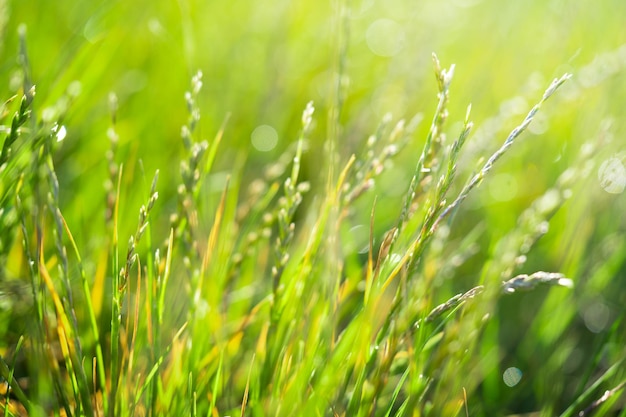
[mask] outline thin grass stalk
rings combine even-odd
[[[170,277],[171,271],[172,255],[174,247],[174,229],[171,227],[166,250],[166,255],[165,264],[163,270],[159,269],[154,289],[155,293],[155,297],[153,301],[154,311],[153,318],[153,342],[151,347],[152,359],[156,365],[163,356],[163,352],[161,348],[162,340],[161,328],[163,327],[163,322],[165,310],[165,298],[167,285]],[[157,395],[159,387],[158,384],[158,378],[151,378],[149,384],[145,382],[142,392],[149,386],[150,388],[148,401],[150,415],[157,415]],[[137,404],[139,398],[136,396],[135,404]]]
[[[202,292],[204,278],[210,265],[212,264],[213,254],[217,252],[220,239],[220,235],[226,204],[230,181],[230,177],[228,177],[218,205],[212,227],[208,237],[206,250],[202,259],[201,269],[194,298],[194,304],[191,309],[198,303]]]
[[[622,365],[626,358],[623,357],[608,369],[575,400],[559,417],[570,417],[576,414],[576,410],[580,410],[584,404],[590,401],[598,390],[599,387],[613,377],[622,370]],[[582,415],[580,413],[584,413],[584,409],[575,415]]]
[[[267,387],[274,376],[284,341],[290,332],[286,332],[284,327],[285,313],[286,306],[293,301],[289,299],[295,285],[301,278],[295,278],[283,283],[282,278],[291,259],[289,251],[295,232],[295,225],[292,221],[296,211],[302,201],[302,193],[308,190],[308,183],[299,184],[298,180],[300,173],[303,144],[311,124],[314,111],[313,103],[309,101],[302,115],[302,130],[298,139],[296,153],[293,159],[290,176],[286,178],[283,185],[284,195],[278,202],[277,218],[278,234],[274,247],[275,258],[272,270],[272,302],[270,308],[270,322],[267,338],[267,352],[261,374],[261,386]],[[299,265],[309,265],[305,257]]]
[[[461,148],[471,129],[471,122],[469,122],[469,108],[468,110],[463,129],[459,137],[454,143],[451,148],[447,166],[447,170],[437,185],[435,201],[442,201],[454,177],[456,169],[456,159]],[[407,301],[407,296],[405,293],[404,286],[400,285],[397,289],[392,302],[392,306],[378,332],[374,346],[378,347],[387,336],[390,328],[396,329],[395,320],[403,306]],[[377,264],[374,271],[374,278],[378,277],[382,262],[386,259],[397,236],[397,228],[394,228],[387,233],[382,242],[379,251]],[[423,242],[423,248],[430,236],[423,234],[428,230],[428,226],[436,217],[437,209],[427,211],[424,221],[424,225],[417,240]],[[378,370],[383,373],[387,373],[391,366],[390,360]],[[430,129],[435,132],[440,129],[443,122],[443,116],[438,120],[434,121],[438,127]],[[380,393],[383,387],[380,381],[375,385],[375,396]],[[388,357],[392,358],[395,354],[396,344],[388,345],[392,352],[388,353]],[[446,78],[445,73],[441,72],[441,87],[443,88],[445,79],[449,82],[449,78]],[[374,304],[378,304],[380,297],[386,288],[385,284]],[[371,290],[371,284],[366,286],[366,296]],[[414,254],[412,261],[416,262],[420,254]],[[394,340],[394,336],[392,333],[386,343]],[[445,113],[445,109],[437,111]],[[425,158],[426,152],[421,155]],[[410,267],[411,261],[409,261],[409,269]]]
[[[7,398],[5,398],[5,413],[7,412],[8,400],[9,391],[13,392],[17,398],[25,407],[30,413],[42,412],[42,410],[37,410],[38,406],[37,408],[33,403],[32,404],[24,392],[21,388],[17,380],[15,379],[13,371],[14,371],[13,367],[9,367],[4,360],[4,358],[0,357],[0,375],[7,383]]]
[[[105,365],[103,357],[102,345],[100,339],[96,316],[93,307],[91,296],[90,285],[86,275],[81,256],[79,250],[71,232],[65,220],[61,214],[61,219],[66,233],[74,251],[77,260],[78,268],[80,272],[81,282],[84,295],[89,322],[95,342],[96,358],[96,370],[97,376],[101,389],[105,390],[106,384]],[[104,402],[108,401],[107,396],[102,396]],[[103,403],[103,407],[106,409],[107,405]]]
[[[187,383],[188,387],[188,391],[190,406],[190,417],[197,417],[197,394],[194,385],[193,380],[193,376],[192,372],[188,372],[188,379]]]
[[[583,417],[593,415],[598,412],[602,415],[606,414],[602,411],[608,411],[606,406],[610,406],[616,402],[618,398],[615,394],[622,390],[626,385],[626,381],[621,381],[618,385],[611,389],[604,392],[602,396],[592,403],[586,408],[582,411],[578,413],[578,417]]]
[[[392,276],[395,276],[405,261],[413,262],[418,259],[429,237],[433,235],[439,222],[450,212],[450,208],[442,212],[437,217],[437,209],[427,212],[427,216],[419,238],[415,240],[409,253],[414,256],[410,258],[405,255],[399,266],[392,272]],[[452,146],[446,173],[437,186],[437,196],[436,201],[444,201],[443,198],[454,176],[456,159],[459,151],[469,133],[471,126],[466,115],[465,126],[459,138]],[[483,175],[490,170],[493,164],[512,143],[515,138],[526,128],[538,110],[539,106],[564,82],[567,77],[565,76],[560,80],[556,80],[547,90],[539,104],[534,107],[526,118],[519,127],[514,130],[501,149],[494,154],[489,160],[483,170]],[[423,160],[427,152],[423,152],[417,167],[423,166]],[[388,278],[383,284],[382,290],[386,288],[390,281]],[[451,205],[452,208],[456,207],[462,200],[457,198],[457,202]],[[437,126],[437,121],[433,121],[433,125]],[[442,81],[447,78],[442,75]],[[388,320],[393,316],[390,313]],[[465,189],[460,193],[463,195]],[[445,86],[445,81],[441,86]],[[440,105],[443,101],[444,100],[440,100]]]
[[[171,351],[171,348],[174,342],[176,342],[184,332],[187,327],[187,323],[185,323],[177,332],[173,337],[171,342],[164,350],[161,355],[157,359],[147,374],[145,379],[142,385],[135,392],[134,401],[132,405],[133,408],[136,408],[139,404],[143,395],[146,390],[153,382],[156,379],[158,371],[165,360],[166,355]],[[152,415],[158,415],[158,410],[154,410]]]
[[[36,231],[36,261],[27,248],[28,241],[24,238],[25,250],[36,268],[32,267],[33,293],[39,316],[39,332],[41,339],[51,343],[44,344],[43,350],[53,374],[53,382],[65,411],[71,414],[71,405],[65,394],[64,389],[61,385],[62,378],[56,358],[50,347],[53,343],[50,339],[49,329],[45,315],[46,303],[43,293],[43,287],[39,287],[42,278],[52,298],[57,318],[57,335],[67,367],[71,385],[76,402],[83,407],[86,412],[91,411],[91,401],[89,388],[84,371],[81,364],[80,341],[78,337],[76,320],[68,319],[68,308],[71,312],[73,306],[63,302],[57,293],[44,263],[44,249],[45,214],[46,208],[53,211],[57,227],[55,237],[55,242],[60,259],[65,264],[60,267],[66,278],[65,282],[68,286],[66,251],[61,241],[63,228],[54,199],[58,197],[58,183],[51,164],[50,147],[50,134],[35,133],[33,144],[33,155],[31,159],[32,168],[31,189],[34,195],[34,212],[33,219]],[[47,193],[47,199],[43,198],[42,182],[44,174],[44,167],[48,169],[48,179],[51,180],[52,193]],[[28,235],[26,223],[23,215],[23,230],[24,236]]]
[[[141,288],[142,278],[141,274],[142,268],[140,260],[137,260],[137,281],[136,292],[133,304],[130,299],[130,291],[128,294],[128,305],[129,307],[134,304],[134,313],[132,321],[132,331],[129,345],[128,346],[128,354],[126,372],[125,370],[126,378],[126,391],[127,397],[124,401],[128,402],[131,395],[132,380],[135,376],[134,361],[135,355],[136,339],[140,322],[139,319],[139,315],[141,295]],[[131,314],[129,312],[128,317],[129,323]],[[126,329],[130,329],[129,324]]]
[[[37,328],[36,337],[40,343],[37,344],[42,347],[42,342],[46,337],[45,301],[41,295],[39,272],[36,267],[39,264],[34,260],[34,256],[31,251],[31,246],[29,240],[29,234],[26,221],[27,215],[21,199],[20,194],[23,184],[23,175],[18,182],[16,189],[16,201],[17,209],[20,214],[20,220],[22,236],[23,249],[28,263],[31,280],[31,288],[33,292],[33,296],[37,318]],[[69,412],[69,403],[65,396],[64,391],[61,391],[55,382],[55,387],[59,393],[59,399],[63,407]],[[33,410],[31,405],[28,410]],[[28,401],[23,404],[30,404]],[[53,358],[53,364],[56,364]],[[41,350],[38,354],[42,354]],[[54,382],[57,380],[53,379]]]
[[[529,112],[521,124],[512,130],[501,147],[490,157],[479,172],[473,176],[463,188],[455,200],[445,208],[431,228],[434,232],[437,228],[440,222],[444,219],[466,199],[470,191],[480,183],[492,168],[494,164],[513,144],[515,140],[528,127],[543,104],[561,85],[571,78],[571,74],[566,73],[558,79],[554,80],[544,93],[541,99]]]
[[[148,343],[153,352],[158,343],[150,343],[152,336],[151,330],[156,328],[152,326],[152,317],[151,313],[157,304],[154,297],[154,293],[157,283],[155,277],[158,272],[154,270],[159,268],[158,249],[153,254],[152,230],[151,225],[148,223],[144,233],[147,247],[148,247],[146,262],[145,293],[144,300],[145,300],[147,316],[145,321],[146,327],[140,325],[139,307],[142,284],[141,279],[141,265],[137,269],[137,279],[135,303],[136,308],[131,345],[133,349],[136,344],[136,338],[142,328],[145,332],[144,336],[145,338],[144,343]],[[142,162],[141,168],[144,190],[145,193],[144,198],[149,201],[156,191],[156,183],[158,179],[159,170],[157,170],[151,184],[149,189],[146,188],[146,175]],[[133,374],[133,356],[131,351],[131,356],[129,359],[127,377],[130,378]],[[152,360],[156,360],[159,355],[152,352]],[[150,391],[150,396],[155,396],[154,391]],[[147,402],[152,404],[152,400],[150,397]],[[129,379],[126,386],[131,386]]]
[[[338,177],[337,183],[333,186],[333,192],[327,196],[316,222],[313,226],[298,268],[295,279],[290,280],[291,284],[285,293],[290,293],[295,285],[305,279],[308,275],[311,263],[318,252],[323,239],[333,206],[340,201],[347,176],[355,161],[355,157],[351,156]],[[354,349],[358,345],[353,344],[358,335],[351,332],[360,326],[356,325],[347,328],[337,341],[333,340],[331,353],[330,365],[315,371],[320,373],[318,390],[322,391],[329,390],[327,395],[330,399],[337,394],[337,386],[328,386],[323,382],[331,380],[335,376],[326,374],[336,366],[350,368],[351,364],[347,361],[350,349]],[[363,319],[364,313],[355,314],[355,321],[363,320],[358,336],[365,337],[367,333],[366,329],[369,323]],[[306,295],[311,289],[307,286],[302,290]],[[360,352],[353,357],[359,357],[364,352]]]
[[[131,269],[137,261],[138,257],[136,253],[136,248],[149,225],[148,218],[151,211],[158,197],[158,193],[156,188],[159,172],[158,169],[154,176],[147,205],[141,206],[137,228],[134,234],[130,237],[126,257],[125,265],[117,272],[113,291],[112,310],[111,349],[112,362],[111,385],[111,395],[114,399],[118,413],[122,411],[123,404],[117,403],[118,390],[119,384],[123,376],[122,371],[127,352],[120,356],[119,351],[122,342],[121,335],[122,337],[121,329],[125,330],[124,338],[128,331],[128,326],[124,327],[121,314],[124,295],[127,294],[129,276]],[[118,182],[118,197],[122,171],[120,168],[120,179]],[[118,205],[119,197],[116,201],[116,205]],[[117,217],[113,222],[117,224]],[[116,373],[112,373],[115,369]]]
[[[202,178],[199,166],[210,145],[206,141],[194,142],[194,134],[200,120],[200,110],[197,104],[197,97],[202,88],[202,72],[198,71],[191,79],[191,89],[184,94],[188,113],[188,122],[181,127],[181,139],[189,158],[180,163],[180,171],[182,182],[178,188],[178,204],[177,213],[171,217],[171,222],[176,231],[176,235],[181,238],[187,252],[194,254],[194,260],[200,260],[202,255],[198,247],[198,239],[196,235],[197,211],[196,203]],[[211,147],[211,158],[215,158],[215,154],[222,136],[218,133],[217,141]],[[212,164],[214,159],[206,160],[203,170],[206,175]],[[190,271],[192,281],[197,279],[192,271]],[[196,282],[192,282],[192,288],[198,287]]]
[[[206,175],[211,172],[215,158],[223,137],[225,129],[230,118],[230,112],[225,117],[218,131],[213,140],[210,144],[207,154],[206,161],[204,168],[204,174]]]
[[[425,169],[425,161],[433,154],[431,148],[433,143],[433,139],[442,133],[442,126],[447,116],[445,115],[449,96],[449,89],[454,72],[454,65],[447,70],[441,68],[437,56],[433,53],[432,58],[435,66],[436,76],[439,82],[438,102],[424,146],[415,168],[408,190],[405,196],[404,204],[398,220],[397,227],[401,231],[405,223],[408,219],[411,207],[416,196],[417,188],[426,173],[431,171]]]
[[[410,374],[409,367],[403,373],[394,390],[391,399],[389,406],[385,415],[385,417],[390,417],[400,393],[406,380]],[[398,412],[400,412],[401,407],[399,407]]]
[[[110,385],[107,393],[109,397],[108,402],[108,409],[104,411],[110,417],[115,417],[118,413],[117,392],[119,375],[121,371],[119,360],[119,338],[121,322],[121,305],[122,301],[121,288],[121,278],[119,272],[119,255],[118,232],[119,206],[120,200],[121,182],[123,171],[123,164],[120,164],[117,182],[113,219],[112,260],[113,288],[112,287],[111,313],[110,350],[111,358],[109,375],[110,381]]]
[[[35,87],[33,84],[30,73],[30,66],[27,49],[26,40],[26,25],[20,25],[18,32],[19,39],[18,60],[23,73],[23,81],[22,79],[23,93],[19,110],[13,118],[10,131],[3,144],[0,154],[0,168],[8,161],[12,151],[11,147],[20,135],[20,127],[24,125],[27,121],[30,121],[31,132],[35,132],[36,126],[36,119],[30,116],[34,106],[33,100],[35,95]]]
[[[42,247],[40,251],[39,267],[39,271],[52,298],[57,318],[57,331],[60,344],[63,351],[66,364],[69,368],[69,373],[76,400],[81,402],[84,412],[90,415],[94,414],[91,405],[91,398],[86,376],[83,369],[81,359],[78,355],[77,349],[72,338],[72,328],[62,301],[55,289],[54,285],[45,265]],[[43,239],[40,244],[43,245]]]
[[[68,363],[68,368],[73,384],[76,388],[81,403],[85,408],[85,412],[89,412],[91,403],[91,395],[89,387],[89,382],[84,371],[82,364],[83,355],[78,322],[77,318],[74,311],[74,299],[69,276],[67,252],[66,248],[62,241],[63,232],[67,227],[58,206],[59,192],[59,185],[54,168],[50,151],[50,144],[45,145],[46,151],[46,161],[48,178],[53,192],[48,193],[48,204],[57,229],[53,229],[58,256],[61,261],[61,271],[65,285],[65,294],[67,298],[63,297],[63,310],[57,310],[58,314],[63,314],[66,319],[68,327],[64,335],[73,339],[69,347],[69,358],[72,362]]]
[[[333,67],[333,74],[331,75],[330,86],[331,97],[329,101],[329,105],[327,117],[328,122],[327,127],[327,136],[326,145],[328,166],[326,170],[327,174],[326,189],[327,194],[330,194],[335,181],[335,172],[338,161],[337,145],[341,132],[341,124],[340,120],[346,95],[346,84],[344,79],[346,71],[349,41],[350,36],[349,13],[349,6],[347,0],[333,0],[333,22],[336,26],[334,31],[337,35],[333,44],[333,54],[334,58]]]
[[[189,332],[188,338],[191,342],[191,349],[187,349],[188,353],[185,358],[185,366],[190,369],[189,374],[195,384],[194,390],[202,394],[208,388],[198,384],[197,378],[201,370],[196,367],[203,355],[203,351],[210,339],[206,326],[206,319],[199,314],[199,306],[206,302],[205,297],[209,297],[208,302],[211,307],[219,305],[219,301],[223,298],[223,286],[225,282],[221,273],[215,271],[222,266],[223,261],[219,256],[224,230],[224,222],[228,197],[230,192],[230,177],[228,177],[219,201],[209,235],[206,241],[206,246],[202,256],[200,270],[195,285],[191,293],[193,298],[188,312]],[[206,294],[205,278],[212,278],[210,284],[214,285],[210,294]]]
[[[217,400],[219,395],[219,386],[223,383],[222,379],[222,375],[224,363],[224,349],[220,350],[220,355],[219,359],[216,373],[215,373],[212,387],[211,398],[208,411],[208,415],[212,415],[212,414],[217,412],[216,407]]]
[[[511,147],[515,140],[528,126],[544,102],[566,81],[570,78],[570,74],[565,74],[560,78],[554,80],[544,93],[541,100],[531,109],[520,125],[513,129],[501,147],[491,156],[478,173],[473,176],[460,192],[455,200],[445,207],[427,231],[424,237],[428,237],[433,235],[441,222],[457,208],[467,197],[471,190],[475,188],[492,168],[494,163]],[[387,287],[404,267],[409,262],[413,259],[418,259],[420,254],[423,252],[425,243],[422,239],[418,238],[411,243],[410,248],[387,277],[382,286],[383,289]]]

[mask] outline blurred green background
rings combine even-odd
[[[530,129],[501,161],[455,219],[449,251],[455,253],[455,242],[479,224],[481,229],[479,254],[471,258],[453,280],[438,283],[453,294],[476,284],[483,260],[531,202],[554,184],[560,173],[576,162],[581,145],[602,135],[613,139],[601,148],[596,164],[615,156],[623,165],[626,151],[626,4],[623,0],[589,1],[539,0],[517,1],[486,0],[420,1],[395,0],[331,1],[72,1],[1,1],[0,86],[6,99],[18,90],[18,26],[24,23],[33,81],[37,85],[36,112],[59,111],[58,102],[77,80],[81,92],[70,105],[63,120],[68,133],[57,153],[57,171],[61,186],[61,208],[85,256],[100,244],[104,230],[107,130],[111,126],[108,97],[112,91],[119,97],[117,128],[120,139],[117,160],[126,163],[123,188],[121,236],[135,228],[137,208],[146,199],[141,190],[140,159],[148,179],[160,168],[160,204],[173,207],[183,146],[179,133],[188,116],[184,98],[192,76],[202,70],[200,138],[211,141],[228,116],[210,199],[217,200],[225,176],[238,161],[245,161],[241,177],[244,184],[259,176],[297,137],[302,110],[310,99],[316,104],[315,124],[305,161],[305,175],[318,187],[326,180],[319,172],[323,144],[331,133],[328,112],[339,99],[342,103],[337,145],[343,159],[356,152],[388,112],[395,121],[424,114],[414,139],[387,170],[352,222],[367,225],[373,195],[378,193],[377,227],[381,233],[394,223],[437,101],[431,54],[436,52],[444,67],[456,64],[451,93],[448,136],[458,135],[469,103],[475,128],[461,162],[459,183],[478,167],[477,160],[493,152],[539,98],[551,80],[569,71],[574,77],[546,104]],[[598,348],[623,356],[623,340],[611,326],[621,326],[626,300],[625,267],[626,193],[607,193],[600,185],[597,166],[572,191],[572,198],[552,221],[550,232],[530,255],[525,271],[562,271],[577,282],[574,291],[559,289],[507,298],[493,331],[502,349],[501,371],[485,382],[481,400],[487,407],[511,396],[510,412],[531,411],[535,404],[553,401],[558,411],[572,398],[551,398],[552,392],[573,393],[604,365],[586,363],[585,357],[603,358]],[[502,370],[516,365],[525,374],[521,384],[510,389],[502,383]],[[552,334],[564,340],[558,351]],[[163,216],[161,230],[167,228],[167,216]]]
[[[200,69],[205,76],[201,101],[201,138],[211,139],[229,113],[220,167],[230,169],[234,152],[245,151],[250,176],[279,155],[297,135],[301,111],[310,99],[317,109],[313,151],[327,137],[326,112],[334,94],[334,79],[340,59],[344,64],[341,93],[346,102],[341,113],[340,150],[344,157],[355,151],[386,113],[392,113],[394,121],[421,113],[429,120],[437,99],[430,54],[435,51],[444,65],[457,64],[451,99],[450,135],[456,134],[468,103],[473,103],[472,118],[479,129],[468,146],[472,151],[465,160],[471,170],[479,156],[490,153],[538,97],[550,80],[571,71],[575,78],[539,117],[532,130],[542,138],[528,138],[502,164],[498,173],[527,171],[534,181],[515,181],[516,193],[489,200],[498,207],[491,214],[513,221],[519,210],[503,210],[503,201],[520,206],[546,187],[569,162],[582,142],[597,135],[601,122],[609,116],[616,119],[611,131],[618,139],[624,134],[620,116],[625,86],[623,78],[626,8],[623,2],[507,2],[464,0],[444,2],[373,1],[333,2],[275,1],[265,2],[155,1],[50,2],[25,0],[6,3],[2,46],[2,82],[10,92],[16,88],[14,76],[18,25],[25,23],[38,111],[54,105],[74,80],[79,82],[82,91],[67,113],[68,137],[59,153],[62,182],[77,193],[64,196],[69,206],[82,194],[83,216],[89,216],[99,201],[90,194],[100,188],[109,123],[108,94],[113,91],[119,98],[120,159],[142,159],[149,177],[154,170],[178,171],[172,163],[181,152],[179,129],[187,117],[183,96],[193,75]],[[251,146],[251,133],[260,125],[272,126],[278,141],[275,147],[263,152]],[[412,169],[415,150],[400,158]],[[381,187],[383,192],[402,194],[403,187]],[[409,176],[402,163],[394,174]],[[428,123],[422,123],[416,150]],[[174,174],[163,179],[176,183]]]

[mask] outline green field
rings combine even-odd
[[[0,416],[458,416],[626,416],[626,117],[626,4],[622,1],[371,0],[289,1],[136,1],[0,0],[0,340]]]

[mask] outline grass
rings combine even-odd
[[[611,108],[596,89],[624,68],[623,45],[537,87],[532,78],[507,102],[463,82],[463,65],[444,65],[432,54],[435,79],[419,93],[422,106],[414,106],[392,75],[407,64],[397,56],[389,57],[388,78],[380,60],[372,60],[368,71],[356,71],[367,59],[352,34],[368,21],[367,7],[336,2],[315,10],[278,1],[274,11],[287,19],[271,30],[275,17],[235,5],[214,10],[225,20],[257,32],[252,34],[235,25],[226,36],[258,60],[244,83],[240,77],[241,52],[215,44],[219,64],[182,68],[203,62],[198,41],[212,32],[199,30],[198,17],[212,6],[180,2],[175,20],[167,6],[110,5],[80,6],[60,18],[70,30],[64,55],[51,56],[41,16],[59,11],[48,4],[26,21],[41,22],[43,28],[7,25],[3,75],[10,87],[0,114],[4,138],[0,156],[0,345],[1,415],[156,415],[330,415],[361,416],[626,415],[622,393],[625,382],[623,310],[624,232],[619,193],[610,201],[601,186],[619,192],[621,177],[595,179],[608,157],[618,172],[620,120],[598,119],[590,107]],[[140,33],[127,43],[129,72],[104,76],[102,67],[120,71],[115,58],[132,18],[145,22],[153,39]],[[269,124],[279,143],[264,154],[249,147],[250,124]],[[493,75],[493,89],[510,84],[516,73],[480,68],[475,79]],[[407,117],[397,118],[373,109],[370,99],[386,95],[398,98],[389,105]],[[153,41],[177,56],[171,62],[139,51]],[[309,22],[323,22],[327,30],[315,44]],[[395,2],[389,16],[401,22],[405,3]],[[370,47],[384,55],[389,46],[384,39]],[[23,17],[24,7],[17,4],[6,16]],[[93,64],[76,83],[74,79],[91,56]],[[573,115],[572,103],[581,104],[589,112]],[[470,106],[464,97],[472,92],[481,100]],[[408,27],[383,21],[389,32]],[[97,45],[102,53],[94,56],[86,44]],[[258,52],[275,45],[277,56]],[[592,124],[592,139],[579,137]],[[548,139],[572,136],[572,144]],[[51,73],[41,73],[43,64],[51,63]],[[331,49],[329,62],[318,58]]]

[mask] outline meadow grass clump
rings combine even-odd
[[[581,148],[579,159],[519,215],[516,226],[505,232],[480,261],[475,281],[456,293],[449,284],[469,257],[475,256],[479,230],[459,240],[450,239],[464,204],[526,130],[547,100],[570,78],[569,73],[553,81],[497,149],[463,182],[459,180],[459,159],[471,137],[470,105],[450,142],[449,105],[454,66],[445,69],[433,55],[438,93],[434,114],[403,195],[393,219],[385,219],[382,233],[377,210],[388,202],[377,198],[377,180],[402,152],[413,152],[420,116],[407,122],[386,116],[356,154],[341,162],[335,137],[329,138],[324,161],[306,161],[319,168],[315,178],[304,178],[302,167],[315,132],[315,104],[308,103],[302,113],[300,131],[279,160],[254,182],[246,185],[242,162],[235,158],[227,175],[219,182],[214,171],[228,124],[226,120],[211,141],[203,139],[198,129],[201,113],[202,72],[195,74],[184,97],[188,118],[179,132],[183,152],[177,175],[163,167],[148,180],[140,162],[142,186],[125,191],[125,161],[118,161],[117,96],[110,95],[111,121],[102,208],[106,231],[95,256],[73,237],[71,219],[64,218],[55,152],[65,133],[63,122],[71,91],[53,113],[39,114],[33,110],[35,94],[23,38],[19,52],[23,82],[18,95],[5,102],[1,117],[7,133],[0,155],[2,244],[0,250],[3,286],[0,293],[3,341],[0,374],[5,388],[1,394],[3,415],[142,416],[188,415],[317,416],[429,416],[502,414],[515,400],[498,400],[501,361],[508,352],[500,352],[498,305],[524,291],[569,292],[574,280],[564,272],[532,268],[527,261],[539,239],[548,233],[551,219],[572,194],[571,189],[590,173],[600,142]],[[618,348],[609,345],[610,352],[595,357],[614,364],[599,364],[590,371],[597,384],[580,384],[562,414],[605,412],[623,387]],[[138,212],[122,208],[127,191],[143,196],[134,230],[124,237],[122,229]],[[359,218],[369,219],[365,248],[356,248],[350,232]],[[537,397],[532,405],[545,413],[557,411],[557,403]],[[159,190],[163,177],[175,175],[176,192]],[[27,309],[5,298],[10,288],[24,297]],[[563,330],[548,334],[537,343],[557,344]],[[596,395],[601,384],[617,382],[602,396]],[[26,321],[23,328],[12,328],[7,321]],[[173,195],[171,204],[161,204],[163,194]],[[508,372],[504,382],[509,384],[517,372]],[[219,185],[218,197],[209,190]],[[369,208],[360,214],[359,203]]]

